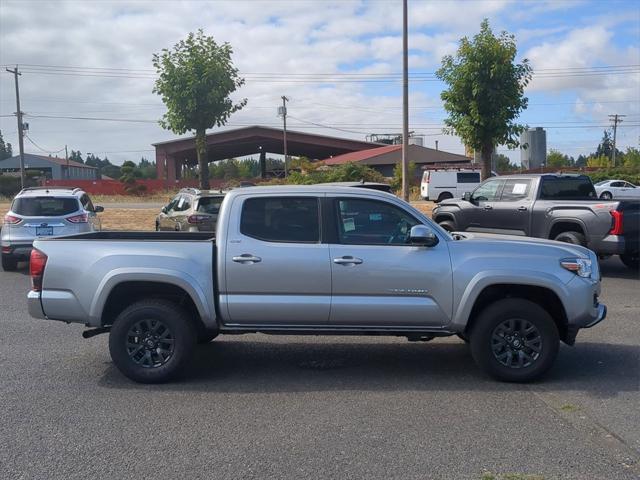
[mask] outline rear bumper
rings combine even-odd
[[[27,299],[28,311],[31,317],[39,319],[48,319],[43,311],[40,297],[40,293],[32,290],[27,293]]]
[[[615,255],[637,253],[640,249],[640,240],[633,235],[628,236],[622,235],[606,235],[603,239],[589,243],[588,248],[589,248],[598,254]]]

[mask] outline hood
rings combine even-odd
[[[470,232],[454,232],[453,235],[458,236],[461,242],[473,242],[474,244],[483,243],[489,245],[494,245],[507,248],[511,247],[520,248],[525,248],[534,246],[545,247],[550,247],[556,250],[557,253],[568,257],[573,256],[584,258],[591,258],[592,252],[585,247],[568,243],[545,239],[529,237],[510,235]]]

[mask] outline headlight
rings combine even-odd
[[[561,266],[566,269],[575,273],[581,277],[590,278],[592,273],[592,262],[590,259],[578,258],[568,258],[560,261]]]

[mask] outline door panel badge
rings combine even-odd
[[[411,295],[420,296],[428,294],[429,291],[426,289],[409,289],[395,288],[391,288],[393,289],[388,289],[389,292],[398,295]]]

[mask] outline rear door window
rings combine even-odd
[[[596,192],[589,178],[587,177],[565,177],[543,177],[540,193],[540,199],[553,200],[591,199],[596,198]]]
[[[505,180],[505,184],[502,193],[501,197],[501,201],[515,201],[524,199],[528,197],[530,189],[531,181],[529,180],[513,179]]]
[[[264,241],[275,242],[318,243],[320,239],[319,212],[319,200],[314,197],[264,197],[248,199],[244,202],[241,215],[240,230],[242,234]]]
[[[19,215],[36,217],[41,216],[46,217],[61,216],[70,214],[75,212],[79,209],[78,200],[72,197],[63,198],[57,197],[21,197],[15,199],[12,206],[12,211]]]

